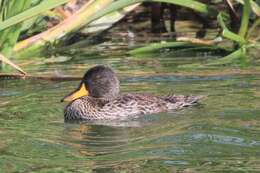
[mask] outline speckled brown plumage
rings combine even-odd
[[[82,81],[85,83],[89,90],[95,93],[96,96],[91,95],[91,92],[88,96],[84,96],[77,99],[68,104],[65,109],[64,117],[66,121],[73,120],[111,120],[132,118],[136,117],[140,115],[163,112],[170,110],[178,110],[184,107],[190,106],[198,101],[200,97],[192,96],[175,95],[163,96],[156,96],[148,94],[139,94],[135,93],[125,94],[119,94],[119,82],[116,76],[113,71],[109,68],[104,66],[96,66],[88,71],[85,75]],[[106,96],[102,97],[104,95],[104,91]],[[103,92],[103,95],[100,93]]]
[[[106,119],[110,120],[119,119],[133,118],[140,115],[147,114],[163,112],[170,110],[176,110],[192,105],[198,101],[198,97],[194,96],[170,96],[160,97],[151,95],[141,94],[124,94],[126,95],[121,95],[116,98],[112,100],[107,100],[95,98],[89,96],[85,96],[78,99],[69,104],[65,109],[65,120],[102,120]]]

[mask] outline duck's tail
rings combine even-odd
[[[192,105],[196,103],[198,103],[198,101],[204,96],[192,96],[176,95],[170,95],[166,96],[160,97],[164,100],[171,103],[171,104],[175,105],[176,109],[177,108],[187,107]]]

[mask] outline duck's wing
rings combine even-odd
[[[189,96],[181,95],[169,95],[167,96],[161,96],[160,98],[174,105],[176,105],[176,108],[180,108],[190,106],[198,102],[202,97],[203,96],[197,96],[187,95]]]
[[[152,95],[144,94],[138,94],[132,93],[134,94],[127,94],[121,95],[117,98],[111,101],[103,106],[103,111],[110,112],[110,114],[114,114],[116,113],[121,114],[117,116],[129,116],[146,114],[151,113],[155,113],[162,112],[167,110],[167,102],[158,97]]]
[[[125,94],[121,95],[116,98],[109,100],[105,100],[101,101],[100,99],[95,100],[95,104],[93,106],[97,112],[96,116],[100,119],[122,119],[131,117],[133,118],[141,115],[148,114],[163,112],[170,110],[175,110],[192,105],[198,101],[199,97],[193,96],[174,95],[170,96],[156,96],[148,94],[142,94],[132,93],[130,94]]]

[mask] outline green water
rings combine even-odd
[[[74,56],[71,61],[59,63],[27,65],[27,72],[43,74],[53,72],[71,75],[82,75],[86,69],[95,64],[108,64],[116,70],[121,80],[121,92],[145,92],[159,94],[166,94],[174,92],[178,94],[206,95],[200,105],[177,112],[172,112],[149,115],[139,119],[119,123],[101,124],[71,124],[63,122],[63,109],[65,104],[60,102],[61,98],[76,87],[79,81],[58,82],[29,80],[0,80],[0,173],[17,173],[40,172],[44,173],[67,172],[175,172],[260,172],[260,80],[258,75],[218,75],[203,77],[195,74],[181,76],[175,75],[176,65],[198,60],[200,56],[194,59],[190,57],[178,57],[162,56],[144,59],[140,59],[126,55],[109,57],[109,53],[105,55]]]

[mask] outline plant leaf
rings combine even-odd
[[[217,18],[219,23],[223,30],[222,33],[223,37],[225,37],[238,43],[243,44],[247,41],[244,38],[237,34],[229,30],[226,26],[222,15],[224,14],[221,12],[220,12]]]
[[[187,42],[163,42],[159,43],[153,43],[143,47],[134,49],[134,50],[129,51],[129,53],[133,55],[135,54],[139,54],[152,52],[157,51],[160,49],[167,48],[180,48],[180,47],[184,48],[191,47],[195,47],[195,44],[194,44]]]
[[[83,29],[82,28],[81,32],[87,34],[100,31],[105,30],[108,28],[112,27],[116,22],[123,18],[126,14],[134,9],[141,4],[135,4],[133,5],[132,5],[122,9],[122,10],[115,11],[106,15],[102,17],[97,20],[94,21],[88,25]]]
[[[250,4],[253,11],[259,18],[260,15],[260,9],[259,5],[255,2],[256,1],[250,0]],[[238,2],[242,4],[244,4],[244,0],[235,0]]]
[[[25,75],[28,74],[17,65],[15,64],[10,60],[4,56],[5,55],[0,54],[0,60],[5,63],[9,65],[23,74]]]
[[[209,63],[205,64],[206,65],[210,66],[217,65],[222,65],[231,63],[235,60],[239,58],[244,55],[243,49],[241,48],[224,57]]]
[[[243,37],[244,38],[245,38],[248,28],[249,19],[250,11],[250,1],[248,0],[244,0],[243,13],[240,27],[239,32],[239,36]]]
[[[47,10],[54,8],[65,3],[69,1],[70,0],[44,0],[39,4],[34,7],[30,8],[29,9],[14,16],[9,18],[6,20],[2,22],[0,22],[0,31],[1,31],[9,27],[19,23],[30,18],[35,16],[41,13],[46,11]]]
[[[162,2],[169,3],[177,5],[184,7],[190,8],[194,10],[199,12],[208,14],[209,15],[216,16],[217,14],[216,10],[203,3],[193,0],[152,0],[119,0],[114,2],[109,5],[99,13],[97,13],[88,19],[87,18],[87,23],[91,22],[107,14],[120,9],[137,3],[146,2]]]

